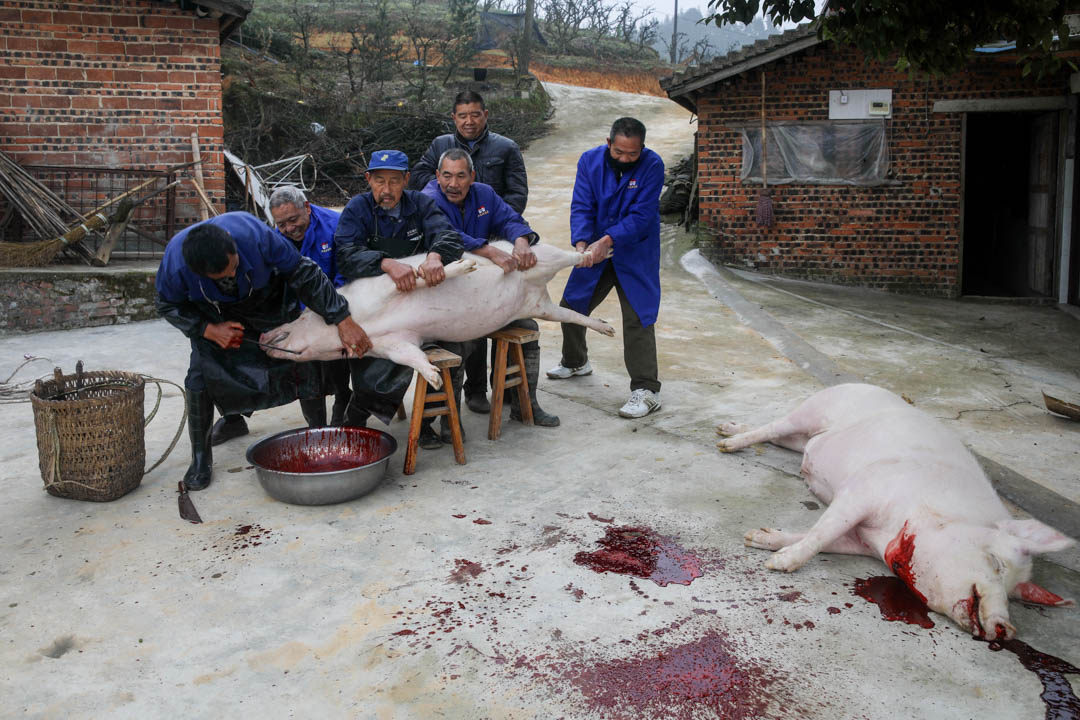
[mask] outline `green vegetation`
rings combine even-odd
[[[884,61],[898,55],[897,66],[933,74],[949,74],[963,70],[977,46],[996,43],[1004,40],[1015,41],[1026,74],[1033,71],[1039,74],[1058,71],[1064,64],[1074,65],[1062,57],[1059,50],[1067,48],[1069,33],[1065,20],[1068,0],[951,0],[947,2],[897,2],[893,0],[831,0],[816,17],[814,0],[710,0],[711,15],[705,20],[718,25],[739,22],[746,23],[762,12],[776,24],[815,20],[823,37],[859,47],[870,57]]]

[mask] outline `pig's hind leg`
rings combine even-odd
[[[801,538],[773,553],[765,564],[768,569],[791,572],[800,568],[819,552],[828,551],[838,552],[840,547],[851,549],[851,545],[839,542],[862,523],[868,513],[863,504],[852,495],[841,493],[833,501],[809,531]]]
[[[540,300],[531,316],[537,318],[563,323],[578,324],[611,337],[615,336],[615,329],[603,320],[589,317],[570,309],[554,305],[548,297]]]

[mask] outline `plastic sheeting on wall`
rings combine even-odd
[[[766,160],[769,185],[798,183],[815,184],[881,185],[887,182],[888,150],[884,121],[867,122],[836,122],[772,125],[766,128],[768,143]],[[740,179],[745,183],[761,183],[761,128],[746,127],[741,129],[743,152]]]

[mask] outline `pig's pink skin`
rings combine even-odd
[[[1061,599],[1029,582],[1032,555],[1064,549],[1075,542],[1035,519],[1014,520],[993,490],[981,467],[955,434],[893,393],[872,385],[845,384],[816,393],[788,415],[751,431],[729,424],[718,427],[720,434],[732,435],[717,443],[722,451],[734,451],[762,441],[803,452],[802,472],[811,491],[829,506],[809,532],[800,534],[764,529],[747,532],[746,545],[776,550],[766,564],[770,569],[795,571],[820,551],[878,556],[886,562],[936,611],[947,615],[978,637],[1013,637],[1015,629],[1008,620],[1008,597]]]
[[[538,243],[533,249],[538,263],[530,270],[507,273],[488,260],[468,253],[459,261],[446,266],[447,279],[435,288],[421,287],[406,293],[398,292],[388,275],[357,279],[338,290],[348,299],[351,316],[367,333],[373,346],[367,355],[388,359],[415,368],[435,387],[441,387],[440,373],[427,361],[419,346],[430,341],[466,341],[485,336],[517,319],[537,318],[583,325],[610,336],[615,332],[607,323],[555,305],[547,294],[547,282],[561,269],[578,265],[583,254]],[[334,360],[343,357],[343,349],[336,328],[308,309],[296,320],[262,334],[259,341],[301,354],[268,351],[271,356],[295,361]],[[400,260],[417,268],[424,259],[423,254]],[[509,242],[500,241],[491,244],[509,253],[514,249]]]

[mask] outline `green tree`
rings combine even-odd
[[[820,15],[815,15],[815,0],[710,0],[709,8],[712,13],[703,20],[714,24],[749,23],[761,11],[775,23],[815,20],[821,37],[857,47],[870,57],[883,61],[896,55],[898,67],[939,75],[954,73],[964,68],[977,46],[1005,40],[1015,41],[1026,74],[1033,71],[1040,75],[1060,69],[1065,61],[1058,52],[1069,43],[1064,17],[1071,0],[949,0],[945,1],[879,0],[827,0]]]

